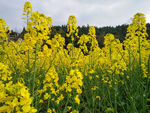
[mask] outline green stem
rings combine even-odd
[[[32,94],[33,99],[34,98],[34,94],[35,84],[36,70],[36,66],[37,54],[37,44],[36,42],[35,53],[35,57],[34,61],[35,59],[34,64],[34,68],[33,81]]]
[[[63,113],[65,113],[65,111],[67,107],[69,100],[68,94],[67,96],[67,101],[65,105],[65,107],[63,111]]]
[[[48,112],[50,101],[50,99],[48,98],[47,110]]]
[[[28,82],[29,86],[31,86],[30,83],[31,77],[29,73],[30,71],[30,60],[29,49],[28,50],[28,67],[27,67],[29,72],[28,73]]]

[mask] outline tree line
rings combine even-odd
[[[122,24],[124,25],[120,25],[113,27],[114,26],[98,27],[95,26],[96,32],[96,37],[98,41],[100,47],[102,48],[104,45],[104,36],[109,33],[113,34],[115,37],[116,38],[120,40],[122,43],[125,39],[126,33],[128,25],[126,24]],[[50,37],[52,38],[53,37],[58,33],[62,35],[61,36],[65,38],[67,44],[68,42],[69,44],[69,39],[67,39],[66,35],[67,31],[67,27],[66,25],[62,25],[60,26],[53,26],[52,29]],[[24,39],[24,35],[26,32],[25,28],[24,27],[21,33],[18,33],[12,30],[10,34],[11,35],[9,36],[14,38],[11,40],[17,41],[19,38]],[[91,26],[87,25],[86,26],[84,25],[82,26],[78,26],[78,31],[79,29],[78,35],[80,36],[84,34],[88,34],[89,30],[89,27]],[[147,32],[149,36],[146,38],[150,39],[150,23],[147,23],[146,28],[147,26]]]

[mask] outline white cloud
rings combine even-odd
[[[136,13],[139,12],[145,13],[148,21],[146,22],[150,22],[150,10],[149,6],[150,2],[149,0],[139,1],[141,0],[30,0],[32,4],[33,8],[34,11],[38,11],[47,15],[48,16],[52,17],[53,21],[53,25],[62,25],[67,24],[67,22],[69,15],[74,15],[76,16],[78,21],[78,25],[85,25],[90,24],[88,25],[103,26],[109,26],[107,25],[113,26],[122,24],[127,23],[129,23],[130,18]],[[0,17],[5,19],[9,26],[13,29],[18,28],[22,28],[23,25],[24,27],[24,23],[22,19],[22,13],[24,4],[26,0],[1,0],[0,3]]]

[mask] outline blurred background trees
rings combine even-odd
[[[110,33],[114,35],[115,37],[116,38],[120,40],[122,42],[123,42],[125,38],[128,25],[126,24],[122,24],[124,25],[119,25],[115,27],[110,26],[102,27],[96,27],[95,25],[96,33],[96,37],[98,41],[100,47],[102,48],[104,45],[104,36],[108,33]],[[62,37],[65,37],[66,43],[69,43],[66,41],[69,41],[67,37],[66,36],[67,30],[67,26],[65,25],[61,25],[63,26],[54,26],[52,27],[52,31],[50,37],[51,38],[53,38],[57,33],[61,34]],[[24,39],[24,35],[26,32],[25,28],[24,27],[21,33],[16,32],[12,30],[11,31],[10,37],[13,41],[17,41],[19,39]],[[89,29],[89,25],[84,25],[82,26],[78,26],[78,31],[79,29],[78,35],[81,36],[83,34],[88,34]],[[147,26],[147,32],[149,36],[146,38],[150,39],[150,23],[147,23],[146,28]]]

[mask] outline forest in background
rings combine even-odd
[[[112,26],[98,27],[95,26],[96,32],[96,38],[98,41],[100,48],[104,47],[104,36],[109,33],[114,35],[115,37],[116,38],[120,40],[120,42],[123,42],[125,39],[127,29],[128,25],[126,24],[122,24],[124,25],[119,25],[115,27]],[[61,25],[63,26],[53,26],[52,29],[51,33],[50,38],[52,38],[55,36],[53,35],[60,34],[61,34],[61,36],[65,38],[66,42],[67,45],[69,43],[69,39],[67,39],[66,34],[67,30],[67,26],[65,25]],[[21,33],[18,33],[12,30],[10,36],[12,40],[17,41],[19,38],[24,39],[24,35],[26,32],[25,28],[24,27]],[[78,26],[78,31],[79,29],[78,35],[80,36],[84,34],[88,34],[89,30],[89,27],[91,26],[87,25],[86,26],[84,25],[82,26]],[[150,39],[150,23],[147,23],[146,28],[147,26],[147,29],[148,37],[146,38]]]

